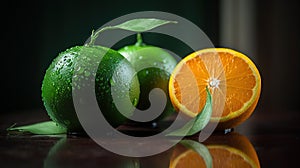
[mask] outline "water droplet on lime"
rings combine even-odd
[[[115,86],[115,82],[113,78],[111,78],[110,81],[111,86]]]
[[[89,71],[85,71],[84,74],[86,76],[90,76],[90,72]]]

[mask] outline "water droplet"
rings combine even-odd
[[[111,78],[110,81],[111,86],[115,86],[115,82],[113,78]]]
[[[155,122],[152,123],[152,128],[156,128],[157,127],[157,123]]]
[[[86,76],[90,76],[90,72],[89,71],[85,71],[84,74]]]
[[[140,56],[137,58],[142,59],[143,59],[143,56]]]
[[[65,120],[65,124],[68,125],[70,124],[70,121],[69,120]]]
[[[133,100],[133,104],[132,102],[133,106],[137,106],[138,102],[138,100],[139,99],[135,98]]]
[[[153,65],[156,66],[157,64],[157,62],[154,62]]]
[[[79,66],[77,70],[79,74],[84,72],[84,69],[80,67]]]

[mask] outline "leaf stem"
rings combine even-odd
[[[14,123],[14,124],[7,128],[6,130],[8,131],[12,129],[12,127],[13,129],[15,125],[16,127],[17,123]]]
[[[107,26],[109,27],[105,27],[95,32],[96,31],[92,30],[92,33],[90,37],[90,41],[87,45],[89,46],[94,45],[94,44],[100,33],[106,30],[113,29],[115,29],[115,27],[111,26]]]

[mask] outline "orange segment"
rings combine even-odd
[[[206,95],[205,88],[208,87],[212,95],[213,105],[213,112],[211,120],[213,122],[220,122],[218,128],[231,128],[239,124],[248,118],[254,110],[260,96],[261,84],[261,78],[258,70],[254,63],[245,55],[237,51],[226,48],[210,48],[206,49],[200,50],[189,55],[180,61],[175,68],[172,74],[169,83],[169,90],[170,98],[175,108],[176,109],[191,117],[195,117],[199,113],[200,113],[206,101]]]

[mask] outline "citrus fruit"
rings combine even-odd
[[[195,52],[187,56],[178,63],[171,75],[169,83],[169,92],[171,101],[177,111],[183,112],[185,114],[190,117],[194,117],[199,113],[200,113],[206,101],[206,88],[208,88],[212,96],[212,105],[213,109],[210,123],[218,123],[217,129],[223,129],[232,128],[245,121],[253,112],[259,100],[261,88],[261,79],[259,71],[255,65],[247,56],[240,52],[227,48],[207,48]]]
[[[133,105],[137,104],[139,97],[139,84],[137,76],[135,75],[135,71],[131,65],[124,57],[114,50],[99,46],[76,46],[66,50],[66,51],[60,53],[52,62],[45,73],[42,85],[42,99],[47,112],[51,119],[57,123],[67,128],[69,132],[83,131],[76,114],[72,97],[72,89],[79,89],[85,87],[85,80],[93,74],[88,67],[93,66],[97,60],[101,59],[101,61],[96,72],[96,75],[91,77],[95,80],[95,91],[98,104],[105,118],[112,126],[116,127],[124,122],[127,119],[117,109],[114,103],[111,93],[111,84],[116,85],[113,87],[124,89],[124,86],[128,86],[129,96]],[[119,75],[114,76],[116,79],[114,84],[112,78],[114,73]],[[119,96],[121,100],[124,93],[119,93],[118,98]],[[73,75],[76,71],[76,76]]]
[[[149,45],[145,45],[147,44],[141,42],[141,38],[139,35],[138,38],[137,43],[134,45],[125,46],[117,51],[124,56],[133,66],[137,72],[138,77],[140,85],[140,99],[137,108],[141,110],[145,110],[150,107],[149,94],[151,90],[155,88],[159,88],[163,90],[166,94],[167,100],[166,106],[161,114],[157,119],[152,121],[158,121],[173,113],[174,109],[169,99],[168,88],[168,83],[170,75],[177,63],[173,56],[163,49],[155,46]]]
[[[260,166],[259,160],[256,152],[253,146],[246,136],[233,132],[225,135],[213,135],[208,138],[203,144],[207,147],[212,158],[212,164],[214,168],[223,167],[240,167],[259,168]],[[174,149],[172,156],[170,160],[170,168],[186,168],[184,167],[193,168],[197,168],[206,167],[204,160],[201,155],[197,153],[194,149],[187,148],[181,144],[177,144]]]

